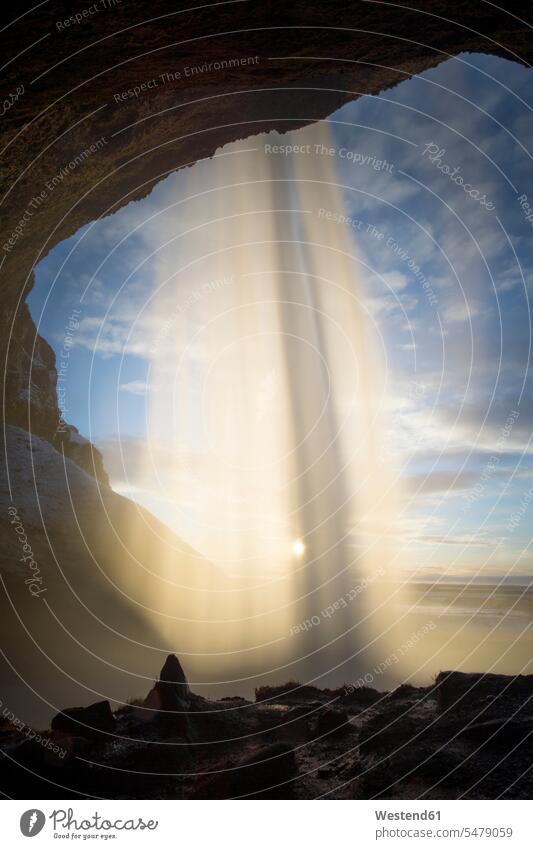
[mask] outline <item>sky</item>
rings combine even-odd
[[[363,97],[339,110],[329,118],[330,150],[321,154],[334,162],[343,209],[317,206],[309,214],[338,222],[348,233],[360,263],[366,309],[378,331],[387,386],[387,413],[378,461],[400,478],[405,496],[395,542],[414,577],[533,575],[530,546],[533,509],[533,407],[529,364],[531,337],[529,291],[533,285],[532,226],[525,203],[533,204],[533,190],[526,179],[532,168],[527,147],[533,126],[530,72],[515,63],[493,57],[464,54],[374,97]],[[224,172],[207,160],[165,179],[147,198],[85,228],[53,249],[36,269],[36,283],[28,302],[39,331],[60,354],[72,309],[80,310],[67,368],[65,418],[102,449],[114,489],[140,502],[172,525],[174,517],[165,498],[141,474],[139,459],[147,434],[147,400],[153,351],[163,352],[176,335],[186,334],[190,344],[202,326],[202,302],[231,286],[231,274],[225,267],[208,281],[192,268],[186,287],[166,304],[167,323],[148,306],[146,294],[173,275],[176,251],[156,250],[195,218],[175,201],[199,185],[205,192]],[[179,486],[193,504],[204,493],[198,483],[199,431],[191,414]],[[257,387],[258,417],[276,394],[276,374],[266,369]],[[182,394],[193,410],[200,404],[193,361]],[[153,448],[157,463],[165,466],[167,446],[164,415]],[[205,247],[206,233],[201,227],[188,235],[188,255]],[[192,202],[211,211],[209,197]],[[191,526],[188,541],[202,547]],[[299,132],[303,143],[311,137],[308,128]],[[232,145],[218,152],[231,160]],[[283,144],[283,137],[272,136],[273,143]],[[175,529],[187,534],[182,522]]]

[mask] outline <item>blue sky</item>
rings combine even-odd
[[[338,180],[343,185],[344,213],[361,222],[349,228],[363,265],[369,307],[378,323],[386,349],[390,412],[382,460],[399,470],[409,496],[401,541],[417,574],[532,574],[530,531],[533,508],[533,410],[529,362],[531,335],[529,292],[533,284],[532,229],[517,199],[525,194],[533,201],[528,143],[533,128],[530,71],[506,60],[468,54],[449,61],[376,97],[363,97],[330,116]],[[139,306],[165,263],[163,255],[149,256],[154,241],[161,242],[170,225],[160,210],[191,178],[191,169],[159,184],[148,198],[86,228],[55,248],[38,266],[29,305],[41,333],[59,353],[72,309],[82,310],[68,369],[66,418],[102,448],[115,486],[167,518],[160,504],[123,483],[116,450],[117,434],[133,468],[136,448],[146,435],[145,396],[150,354],[161,330]],[[207,179],[209,162],[201,162],[195,171]]]

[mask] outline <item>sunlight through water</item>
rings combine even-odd
[[[178,196],[170,186],[157,222],[157,238],[151,248],[157,262],[157,281],[143,308],[155,330],[146,389],[147,440],[142,477],[164,503],[164,519],[178,534],[216,566],[221,586],[195,587],[203,595],[188,616],[189,621],[178,650],[195,652],[205,662],[216,653],[218,670],[229,676],[321,677],[339,682],[353,675],[355,660],[383,619],[374,609],[388,571],[392,524],[397,506],[397,483],[378,458],[387,394],[385,353],[363,286],[364,271],[347,230],[333,216],[343,210],[343,198],[330,148],[327,121],[295,133],[270,134],[225,147],[214,159],[186,171]],[[156,622],[165,639],[175,639],[176,619],[163,617]],[[151,608],[165,609],[165,593],[155,581]],[[170,576],[179,551],[166,551],[165,575]]]

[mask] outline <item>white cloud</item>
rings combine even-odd
[[[443,310],[443,315],[446,322],[455,323],[469,321],[483,313],[484,307],[480,302],[471,299],[463,300],[458,299],[453,302],[445,306]]]
[[[408,276],[399,271],[391,271],[381,275],[381,277],[386,286],[396,292],[405,288],[410,282]]]
[[[124,383],[120,385],[120,390],[123,392],[134,395],[144,396],[148,391],[150,387],[146,382],[142,381],[129,381],[131,382]]]

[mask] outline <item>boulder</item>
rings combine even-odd
[[[521,676],[511,676],[495,674],[469,673],[447,671],[439,673],[436,679],[437,699],[438,706],[441,711],[451,708],[461,710],[471,710],[474,705],[487,700],[488,697],[504,698],[517,697],[526,699],[533,694],[533,675]]]
[[[101,701],[85,707],[74,707],[63,710],[52,719],[51,727],[53,731],[76,736],[98,736],[102,733],[112,733],[115,728],[115,719],[111,710],[109,701]]]

